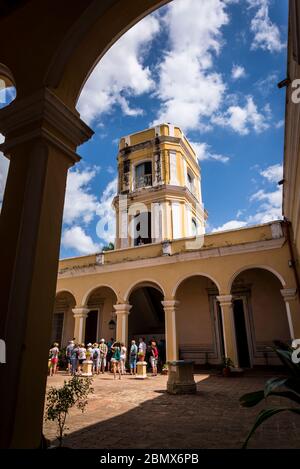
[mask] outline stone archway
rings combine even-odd
[[[176,290],[175,298],[178,303],[176,314],[176,328],[178,332],[179,353],[180,359],[193,359],[197,365],[220,363],[224,354],[224,349],[222,325],[222,320],[219,306],[217,299],[219,292],[217,285],[213,280],[203,275],[192,275],[181,281]]]
[[[102,338],[108,340],[111,338],[115,338],[115,326],[113,327],[112,321],[115,323],[113,306],[117,303],[117,297],[113,289],[107,286],[100,286],[93,289],[88,295],[86,299],[86,307],[88,311],[86,319],[84,341],[85,343],[98,341]]]
[[[233,315],[239,365],[244,368],[260,365],[278,364],[278,361],[270,349],[274,340],[290,341],[291,337],[288,320],[286,306],[281,292],[282,288],[282,284],[278,277],[270,271],[262,268],[252,268],[244,270],[237,275],[234,280],[231,288]]]
[[[132,338],[137,341],[140,337],[143,337],[147,344],[153,337],[158,341],[165,341],[165,315],[162,303],[164,296],[161,288],[156,284],[152,282],[143,282],[134,286],[129,295],[129,302],[131,308],[128,320],[128,344]]]

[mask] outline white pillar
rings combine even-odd
[[[128,316],[132,307],[131,305],[127,304],[118,304],[113,306],[116,311],[117,320],[116,329],[116,340],[120,342],[123,342],[126,346],[127,348],[128,342]]]
[[[86,319],[88,315],[89,309],[88,309],[84,307],[73,308],[72,310],[74,317],[75,321],[74,330],[74,336],[77,343],[84,343],[85,337],[85,335]]]
[[[233,309],[232,300],[232,295],[221,295],[216,297],[220,304],[222,315],[223,332],[225,351],[225,356],[231,359],[235,367],[239,367],[236,339],[236,334],[235,330]]]
[[[178,337],[177,333],[176,320],[176,311],[180,302],[173,300],[167,301],[161,301],[164,308],[165,316],[165,325],[166,347],[166,357],[167,361],[173,361],[178,360],[179,356]]]
[[[295,338],[300,338],[300,307],[296,288],[287,288],[281,290],[281,293],[285,302],[287,314],[287,318],[289,326],[290,335],[292,340],[297,339]]]

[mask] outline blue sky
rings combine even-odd
[[[120,137],[148,127],[154,123],[169,122],[180,126],[193,143],[201,165],[203,200],[209,214],[207,231],[230,229],[269,221],[281,217],[281,188],[276,184],[282,177],[285,91],[275,85],[286,76],[286,53],[288,0],[174,0],[170,4],[144,19],[121,38],[98,64],[85,85],[77,106],[82,118],[95,130],[94,138],[78,149],[83,161],[69,172],[64,218],[61,252],[61,258],[99,251],[102,245],[112,240],[114,229],[111,201],[116,189],[116,168],[117,142]],[[0,164],[0,194],[4,185],[6,166],[1,159]],[[107,230],[100,232],[101,223]]]

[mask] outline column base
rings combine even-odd
[[[146,373],[147,366],[147,362],[143,361],[144,362],[137,362],[137,373],[135,377],[138,379],[143,379],[147,378],[147,371]]]
[[[89,360],[85,360],[82,364],[82,371],[81,376],[86,377],[91,377],[93,376],[92,371],[93,361]]]
[[[189,361],[180,360],[176,361],[168,362],[168,373],[167,392],[171,394],[196,394],[197,390],[196,383],[194,379],[193,369],[194,361]]]

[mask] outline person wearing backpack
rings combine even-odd
[[[99,368],[102,373],[103,374],[104,374],[106,366],[106,362],[108,350],[108,346],[106,345],[105,340],[106,339],[102,338],[99,345],[99,362],[100,360]]]
[[[116,373],[120,374],[119,375],[119,379],[121,379],[121,368],[120,364],[121,356],[121,346],[119,342],[114,342],[114,343],[111,347],[111,349],[113,353],[111,360],[112,365],[113,367],[114,379],[116,379]]]
[[[97,343],[94,343],[93,345],[92,354],[91,358],[93,362],[93,367],[92,372],[98,375],[100,370],[100,351]]]
[[[135,340],[133,340],[131,341],[130,354],[129,362],[130,366],[130,374],[136,375],[137,357],[138,349]]]

